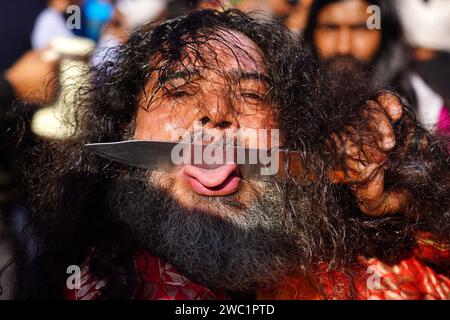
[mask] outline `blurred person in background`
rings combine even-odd
[[[53,102],[56,98],[59,89],[58,70],[59,61],[46,59],[44,51],[30,51],[25,54],[12,66],[4,73],[0,77],[0,160],[2,190],[9,192],[11,190],[5,185],[13,182],[7,171],[12,171],[13,162],[18,156],[19,149],[17,143],[18,138],[15,131],[17,124],[27,118],[27,108],[33,108],[34,105],[40,105]],[[7,199],[6,203],[10,204],[12,197],[1,194],[0,199],[4,200]],[[20,127],[27,127],[27,123],[23,123]]]
[[[20,205],[23,199],[22,189],[17,182],[23,172],[16,164],[29,141],[25,141],[29,137],[27,124],[23,117],[22,111],[18,111],[14,101],[19,101],[26,104],[46,104],[55,100],[58,90],[58,77],[56,72],[58,68],[58,61],[45,59],[44,51],[30,51],[24,55],[0,77],[0,300],[12,298],[12,280],[14,273],[14,268],[11,262],[18,233],[24,228],[27,220],[27,213]],[[18,126],[23,127],[20,133],[15,130]],[[26,247],[30,248],[31,241]]]
[[[442,130],[450,132],[450,120],[448,107],[450,106],[450,1],[446,0],[397,0],[397,5],[402,24],[404,28],[407,42],[411,46],[413,62],[413,69],[417,74],[412,79],[412,83],[416,91],[422,93],[419,97],[423,96],[422,101],[419,101],[419,106],[428,103],[428,107],[419,109],[422,114],[421,117],[430,119],[430,123],[435,123],[440,118],[439,124]]]
[[[304,37],[305,44],[322,63],[331,69],[341,68],[345,69],[354,64],[361,64],[372,77],[375,85],[392,85],[407,101],[418,108],[419,121],[429,129],[439,129],[441,133],[447,131],[441,125],[446,118],[436,119],[432,121],[426,117],[421,116],[424,110],[429,109],[433,101],[423,95],[421,91],[417,91],[413,84],[416,75],[412,72],[407,46],[404,40],[402,27],[394,3],[386,1],[374,0],[317,0],[313,3]],[[378,6],[380,15],[379,19],[380,28],[370,28],[368,23],[375,12],[368,7],[372,5]],[[440,103],[439,110],[444,106]]]
[[[269,7],[273,14],[279,18],[282,23],[292,31],[300,35],[302,34],[307,22],[311,5],[313,0],[267,0]]]
[[[123,25],[123,28],[127,29],[130,33],[141,26],[145,23],[159,20],[165,17],[167,13],[167,8],[169,0],[115,0],[115,8],[120,18]]]
[[[57,72],[58,60],[45,58],[45,50],[28,51],[25,55],[24,55],[0,77],[0,103],[3,110],[10,107],[14,100],[35,104],[46,104],[52,101],[55,97],[57,89]]]
[[[220,10],[224,10],[228,9],[233,1],[227,0],[200,0],[197,5],[198,9],[205,9]]]
[[[31,36],[31,40],[33,49],[44,49],[48,47],[53,39],[59,37],[71,37],[75,36],[75,29],[71,30],[67,25],[67,18],[70,16],[67,10],[69,6],[74,5],[80,6],[82,4],[82,0],[47,0],[48,5],[46,9],[42,11],[37,19]]]
[[[219,7],[226,4],[222,1],[180,0],[116,0],[112,2],[113,6],[113,14],[111,19],[103,28],[97,49],[93,56],[92,61],[93,65],[98,66],[108,61],[113,61],[116,56],[116,50],[121,44],[126,42],[130,34],[145,23],[157,21],[166,18],[170,19],[190,12],[203,7]]]
[[[230,2],[234,7],[244,12],[258,11],[265,12],[274,16],[287,27],[292,31],[300,35],[301,35],[305,27],[308,18],[309,12],[312,2],[312,0],[235,0]]]
[[[113,0],[85,0],[83,6],[83,11],[85,19],[83,22],[83,34],[87,37],[95,41],[98,41],[101,35],[102,30],[107,23],[113,18],[114,14]]]
[[[203,0],[171,0],[173,1],[169,1],[167,11],[167,18],[170,19],[175,18],[181,15],[187,14],[198,8],[205,1]]]
[[[0,41],[1,45],[0,56],[0,73],[2,73],[8,68],[22,55],[26,52],[31,49],[30,35],[35,21],[40,12],[45,8],[45,4],[43,1],[17,0],[12,1],[0,1]]]

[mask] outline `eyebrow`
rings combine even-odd
[[[189,79],[190,77],[200,75],[200,71],[197,69],[183,69],[185,70],[178,71],[168,74],[160,76],[158,80],[160,86],[164,84],[169,81],[177,79]]]
[[[163,75],[158,79],[160,87],[164,84],[169,81],[177,79],[188,79],[194,76],[200,76],[200,70],[196,69],[185,69],[183,70],[174,72],[166,75]],[[271,82],[269,76],[263,73],[255,72],[246,72],[236,71],[231,73],[238,79],[241,80],[254,80],[263,81],[270,85]]]
[[[343,25],[339,23],[329,22],[322,22],[324,23],[318,23],[317,26],[318,27],[339,28]],[[346,27],[347,26],[351,28],[367,28],[367,24],[365,22],[362,22],[358,23],[345,24]]]
[[[239,80],[256,80],[261,81],[261,80],[269,84],[271,83],[271,80],[268,75],[262,73],[254,72],[237,72],[237,76]]]

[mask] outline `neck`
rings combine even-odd
[[[431,60],[437,56],[438,55],[438,51],[432,49],[424,48],[415,48],[413,52],[413,58],[418,61],[422,61]]]

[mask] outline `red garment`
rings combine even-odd
[[[444,240],[434,238],[432,234],[424,232],[416,232],[416,239],[417,245],[409,257],[392,265],[388,265],[377,259],[368,259],[360,258],[355,266],[345,272],[329,271],[326,265],[322,264],[319,271],[312,278],[314,282],[310,279],[287,279],[276,288],[258,293],[258,299],[292,299],[299,300],[310,299],[319,300],[323,299],[336,300],[345,300],[349,299],[364,300],[420,300],[424,299],[431,300],[441,299],[450,301],[450,281],[449,277],[450,263],[450,244]],[[440,274],[425,264],[430,262],[443,270],[447,274]]]
[[[329,273],[325,272],[319,273],[318,278],[323,299],[338,300],[345,300],[349,299],[362,300],[450,300],[450,279],[443,275],[437,273],[416,258],[412,257],[404,260],[395,265],[390,266],[377,259],[365,259],[361,258],[359,266],[352,270],[356,276],[353,283],[344,275],[337,272]]]
[[[450,266],[450,245],[434,241],[428,233],[418,234],[418,246],[414,252],[415,256],[405,259],[392,267],[376,259],[367,259],[361,258],[351,275],[354,281],[350,281],[348,277],[343,273],[327,271],[326,267],[315,275],[316,282],[313,286],[317,288],[316,292],[311,292],[312,285],[306,285],[303,280],[296,279],[291,282],[280,284],[279,288],[257,295],[260,299],[361,299],[392,300],[437,299],[450,300],[450,280],[447,275],[439,274],[425,264],[424,260],[440,264],[446,266]],[[169,264],[145,251],[141,251],[136,255],[135,262],[137,273],[143,288],[137,295],[135,299],[146,300],[216,300],[229,299],[225,294],[212,291],[205,287],[195,283],[185,277]],[[82,271],[81,288],[67,291],[66,298],[72,300],[94,300],[100,298],[100,289],[106,285],[104,281],[96,279],[89,274],[89,270],[86,266]]]
[[[186,278],[171,265],[145,251],[139,251],[134,261],[136,269],[142,288],[136,296],[136,300],[223,300],[228,299],[226,295],[221,293],[215,293],[207,288],[197,284]],[[66,299],[71,300],[95,300],[100,299],[101,293],[101,289],[106,285],[105,281],[94,278],[89,272],[88,266],[85,266],[81,272],[81,285],[80,289],[66,290]]]
[[[137,298],[140,300],[222,300],[227,299],[226,294],[215,293],[208,289],[189,280],[180,273],[171,265],[158,258],[151,255],[147,252],[142,252],[142,254],[138,255],[135,261],[136,267],[140,280],[144,285]]]

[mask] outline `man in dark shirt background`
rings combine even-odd
[[[36,18],[40,12],[44,9],[46,5],[45,1],[37,0],[16,0],[12,1],[2,1],[0,5],[0,42],[1,46],[0,55],[0,72],[4,71],[14,63],[22,54],[31,49],[30,36]]]

